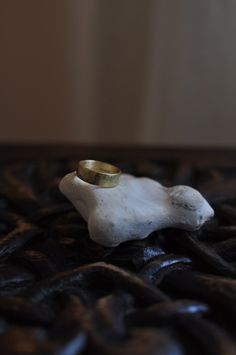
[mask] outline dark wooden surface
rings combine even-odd
[[[113,159],[121,159],[125,161],[129,161],[138,162],[145,159],[153,160],[154,159],[173,160],[178,159],[179,162],[183,162],[200,165],[229,165],[234,166],[236,163],[236,149],[208,148],[176,147],[169,147],[121,146],[96,146],[74,145],[0,145],[0,160],[19,159],[24,160],[30,159],[59,158],[92,159],[108,160]]]
[[[99,147],[55,146],[0,146],[0,354],[51,354],[148,355],[174,355],[197,355],[201,354],[228,355],[236,354],[235,330],[236,312],[236,170],[235,161],[236,151],[215,149],[120,147]],[[215,209],[215,217],[200,230],[189,233],[179,230],[163,230],[154,232],[145,239],[122,244],[115,248],[106,248],[93,242],[90,238],[86,223],[59,191],[58,184],[62,177],[73,169],[76,160],[91,158],[112,161],[128,173],[152,178],[167,186],[178,184],[190,185],[198,189]]]

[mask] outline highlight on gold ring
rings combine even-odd
[[[79,161],[78,166],[77,174],[79,178],[80,178],[86,182],[101,187],[114,187],[118,185],[120,176],[121,174],[121,170],[117,167],[108,163],[94,160],[81,160],[83,161]]]

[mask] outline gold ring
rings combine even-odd
[[[93,160],[83,160],[78,163],[78,168],[77,173],[78,177],[85,181],[85,182],[103,187],[114,187],[118,185],[120,174],[121,176],[121,170],[115,166],[112,165],[104,162]]]

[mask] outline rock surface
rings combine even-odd
[[[198,191],[188,186],[176,186],[168,188],[153,180],[145,177],[139,178],[126,174],[122,174],[120,178],[119,185],[113,188],[102,188],[85,182],[78,177],[74,171],[64,177],[61,181],[59,187],[61,191],[72,203],[88,223],[88,227],[91,239],[104,246],[111,247],[116,246],[125,241],[144,238],[154,231],[165,228],[178,228],[190,231],[199,229],[202,225],[214,215],[214,212],[208,203]]]

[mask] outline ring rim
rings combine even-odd
[[[119,178],[121,174],[121,170],[117,167],[116,166],[102,161],[94,160],[83,160],[78,162],[77,176],[83,180],[84,181],[93,185],[96,185],[100,187],[113,187],[117,186],[119,182]]]

